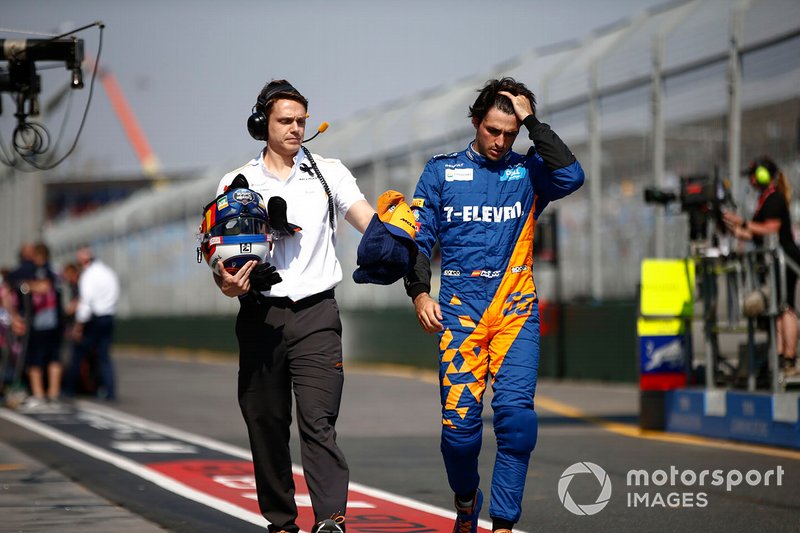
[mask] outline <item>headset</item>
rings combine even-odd
[[[256,140],[263,141],[267,139],[268,125],[268,119],[266,111],[266,107],[269,101],[273,99],[278,93],[290,93],[302,96],[291,84],[286,83],[274,87],[264,94],[258,96],[256,104],[252,107],[252,113],[247,121],[247,126],[249,134]]]
[[[768,158],[759,158],[752,162],[750,166],[750,175],[754,176],[756,183],[763,186],[768,185],[776,175],[778,170],[776,164]]]
[[[266,111],[267,103],[281,93],[290,93],[302,96],[291,84],[286,83],[275,86],[264,94],[259,96],[250,116],[247,121],[248,132],[256,140],[263,141],[267,139],[268,125],[268,119]],[[328,217],[331,228],[335,231],[335,212],[332,194],[328,185],[322,174],[319,170],[309,150],[303,145],[302,150],[311,164],[311,168],[304,164],[300,167],[302,171],[318,178],[324,188],[328,201]],[[328,122],[323,122],[316,133],[310,138],[302,142],[307,142],[313,139],[328,128]]]

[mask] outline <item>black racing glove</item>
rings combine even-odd
[[[279,238],[294,236],[296,232],[301,231],[300,227],[287,221],[287,205],[285,200],[279,196],[274,196],[269,199],[267,206],[269,221],[269,225],[272,230],[273,234]]]
[[[251,272],[249,277],[252,289],[260,292],[270,290],[275,285],[281,282],[282,279],[274,266],[267,262],[263,262],[255,266]]]
[[[228,188],[229,190],[241,188],[249,188],[249,184],[246,178],[240,173],[235,177],[231,183]]]

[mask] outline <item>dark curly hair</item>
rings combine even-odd
[[[494,107],[508,114],[514,114],[514,108],[509,98],[503,95],[497,95],[501,91],[506,91],[516,96],[521,94],[527,96],[535,114],[536,106],[536,99],[534,93],[527,88],[524,84],[510,77],[505,77],[501,79],[492,79],[487,81],[483,88],[478,90],[479,94],[473,105],[469,109],[469,117],[480,123],[491,108]]]

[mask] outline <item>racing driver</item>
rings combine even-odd
[[[478,460],[482,439],[482,398],[489,378],[494,392],[492,403],[497,450],[491,485],[490,514],[495,532],[510,532],[521,515],[521,504],[530,456],[536,444],[538,424],[534,404],[539,358],[539,318],[537,294],[532,275],[533,236],[537,220],[548,203],[576,191],[584,181],[584,171],[570,150],[550,128],[535,117],[535,94],[512,78],[488,80],[468,113],[477,132],[474,140],[462,151],[433,157],[425,167],[415,190],[412,206],[418,225],[417,242],[420,252],[413,272],[405,278],[406,292],[413,300],[418,320],[425,331],[439,334],[439,371],[442,412],[441,448],[450,487],[455,492],[456,519],[454,533],[476,532],[483,499],[479,486]],[[441,252],[441,286],[438,302],[430,296],[431,252],[438,239]],[[534,144],[524,156],[511,150],[522,124]]]

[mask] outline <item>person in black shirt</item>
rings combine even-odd
[[[800,266],[800,251],[794,239],[789,208],[792,194],[791,186],[786,176],[769,157],[763,156],[753,161],[747,171],[751,185],[761,193],[752,220],[748,221],[732,212],[724,212],[724,221],[733,234],[740,239],[753,241],[756,245],[761,246],[765,235],[777,233],[780,245],[787,259]],[[799,373],[796,367],[798,334],[798,325],[795,307],[795,293],[798,277],[797,272],[790,266],[785,267],[786,295],[778,294],[781,311],[777,321],[778,345],[782,369],[787,376]]]

